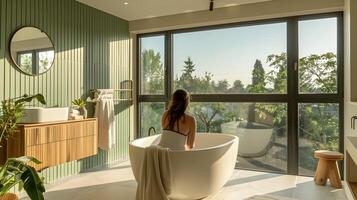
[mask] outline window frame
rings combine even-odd
[[[40,49],[31,50],[21,51],[17,52],[16,59],[18,60],[20,67],[21,65],[21,61],[20,56],[26,54],[32,54],[32,66],[35,66],[32,69],[32,74],[37,75],[41,74],[40,73],[39,71],[40,69],[39,61],[40,61],[39,57],[39,53],[44,52],[50,51],[54,51],[54,48],[42,48]]]
[[[222,29],[236,27],[244,27],[256,25],[261,25],[285,22],[287,26],[287,92],[280,94],[192,94],[192,102],[228,102],[232,103],[239,102],[252,103],[250,102],[269,103],[286,103],[287,105],[287,166],[287,174],[295,175],[299,175],[299,156],[298,107],[299,103],[339,103],[339,151],[344,152],[344,63],[343,12],[332,12],[328,13],[307,15],[279,18],[258,20],[252,21],[224,24],[199,27],[170,30],[151,33],[137,34],[137,44],[136,48],[137,52],[137,71],[136,75],[137,81],[136,96],[137,100],[136,105],[136,130],[140,130],[140,121],[139,110],[141,102],[166,102],[166,108],[172,94],[173,82],[174,75],[173,70],[172,54],[173,50],[173,35],[179,33],[195,32],[200,31]],[[337,93],[327,93],[323,94],[315,93],[299,93],[299,72],[298,68],[299,54],[299,21],[318,19],[331,18],[336,17],[337,21]],[[165,46],[164,81],[165,85],[164,87],[165,93],[162,95],[141,95],[140,81],[140,63],[141,47],[140,42],[141,38],[156,36],[165,35]],[[340,169],[343,175],[343,163],[340,161]],[[135,138],[141,137],[140,133],[136,133]]]

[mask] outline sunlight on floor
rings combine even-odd
[[[221,190],[216,194],[205,199],[208,200],[243,200],[258,195],[270,195],[274,197],[284,197],[302,200],[345,200],[346,198],[343,190],[335,189],[329,186],[322,187],[314,185],[313,178],[261,172],[242,170],[236,170],[231,178]],[[114,167],[85,173],[59,181],[47,186],[46,200],[62,200],[66,199],[77,200],[94,200],[98,199],[113,200],[135,200],[136,185],[130,166],[130,162],[126,162]]]

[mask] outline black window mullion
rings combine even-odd
[[[287,160],[288,160],[287,164],[288,174],[298,174],[298,104],[297,100],[298,94],[298,57],[299,59],[298,50],[298,21],[296,17],[288,19],[287,28],[287,65],[288,81],[287,79],[288,87],[288,108],[287,119],[288,128],[287,135],[288,143],[287,148],[288,155]]]
[[[172,94],[173,88],[173,74],[172,59],[173,61],[172,54],[172,34],[169,32],[168,31],[165,35],[165,84],[166,82],[165,86],[166,90],[165,89],[166,103],[166,108],[168,105],[169,99],[170,99]]]
[[[299,94],[297,97],[297,101],[300,103],[339,103],[340,99],[340,95],[338,94]]]
[[[287,102],[288,98],[287,94],[192,94],[191,97],[192,98],[192,102],[242,102],[246,103],[251,102],[267,102],[271,103],[276,102]]]
[[[165,102],[167,101],[167,97],[164,95],[139,95],[138,98],[138,102]]]
[[[339,100],[339,134],[340,132],[339,139],[339,151],[344,154],[344,28],[343,13],[339,13],[337,19],[337,71],[337,75]],[[344,171],[343,162],[339,162],[339,167],[343,178]]]

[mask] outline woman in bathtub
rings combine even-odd
[[[166,147],[172,150],[188,150],[194,147],[196,131],[196,121],[194,117],[186,113],[186,110],[190,102],[190,95],[184,90],[178,88],[173,94],[168,110],[164,112],[162,118],[161,122],[162,128],[162,133],[160,142],[160,146]]]

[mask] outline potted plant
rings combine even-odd
[[[44,199],[43,196],[44,189],[42,181],[39,177],[35,169],[27,164],[27,163],[31,161],[37,164],[41,162],[32,157],[21,157],[19,158],[12,158],[8,159],[4,165],[0,166],[0,200],[7,199],[17,199],[16,194],[8,193],[15,185],[19,184],[20,190],[22,186],[32,200],[40,200]],[[17,132],[18,128],[18,124],[24,114],[24,103],[30,102],[34,99],[37,99],[41,104],[46,104],[43,94],[38,94],[30,96],[26,94],[22,96],[2,101],[1,105],[0,114],[0,144]],[[0,145],[0,149],[2,148]]]
[[[42,104],[46,104],[43,94],[29,95],[26,94],[22,96],[6,100],[3,100],[1,104],[0,115],[0,145],[3,140],[3,139],[7,139],[17,131],[17,125],[24,114],[23,112],[25,103],[28,103],[35,99],[36,99]]]
[[[87,117],[87,111],[85,107],[86,105],[86,101],[82,99],[78,98],[79,99],[74,99],[72,102],[73,105],[77,106],[80,112],[80,113],[83,117],[84,118],[86,119]]]
[[[9,193],[10,189],[11,189],[17,185],[19,185],[20,189],[24,189],[31,200],[43,200],[44,198],[43,194],[45,190],[43,183],[37,172],[34,167],[27,165],[31,161],[37,164],[42,163],[35,158],[27,156],[23,157],[15,158],[11,158],[7,160],[6,164],[0,167],[0,200],[7,199],[11,199],[15,200],[18,199],[16,195],[12,193]]]

